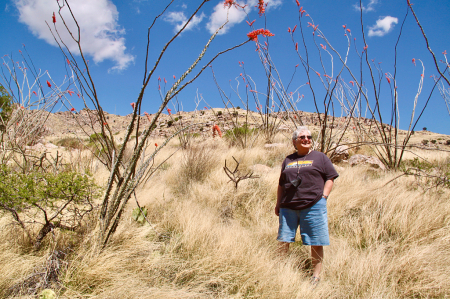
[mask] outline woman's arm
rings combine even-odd
[[[281,203],[281,200],[283,191],[283,187],[279,185],[278,184],[277,195],[277,201],[275,209],[275,213],[278,217],[279,215],[279,207]]]
[[[327,196],[328,197],[332,189],[334,182],[334,178],[326,181],[324,186],[323,195]]]

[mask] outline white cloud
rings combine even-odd
[[[384,17],[377,20],[375,25],[370,27],[369,28],[368,36],[379,36],[381,37],[385,35],[393,29],[394,25],[398,23],[398,18],[388,16]]]
[[[369,4],[366,6],[362,5],[364,4],[359,5],[359,2],[358,4],[354,4],[353,7],[356,9],[354,10],[360,11],[362,8],[363,12],[368,12],[376,10],[374,8],[374,7],[378,2],[378,0],[370,0]]]
[[[219,2],[214,8],[214,12],[211,15],[209,21],[206,26],[209,32],[212,34],[225,23],[228,16],[228,22],[218,34],[224,34],[232,27],[236,24],[240,23],[246,19],[246,13],[242,9],[238,9],[233,6],[229,9],[224,7],[223,2]]]
[[[184,12],[169,12],[164,18],[164,20],[175,26],[174,31],[177,32],[185,25],[188,20],[189,19],[185,16]],[[203,12],[200,16],[195,15],[186,27],[185,30],[191,30],[195,28],[203,19],[205,16]]]
[[[109,0],[71,0],[70,6],[74,14],[81,29],[81,46],[84,53],[91,56],[96,64],[105,60],[112,60],[116,65],[110,70],[122,70],[135,60],[133,56],[125,53],[126,49],[124,36],[125,30],[120,28],[117,22],[118,18],[118,12],[115,5]],[[53,31],[52,16],[54,11],[56,14],[56,27],[63,40],[71,51],[76,54],[78,51],[77,46],[68,33],[58,13],[58,6],[55,0],[15,0],[15,4],[19,11],[19,21],[27,25],[30,31],[39,38],[44,40],[48,43],[57,46],[50,31],[45,22],[47,21]],[[60,11],[72,33],[77,34],[75,24],[72,20],[68,9],[65,7]]]
[[[210,17],[208,22],[206,26],[208,31],[212,34],[221,26],[226,22],[228,13],[228,22],[226,26],[218,33],[223,34],[227,33],[229,29],[235,25],[240,23],[245,20],[247,15],[250,11],[255,10],[258,3],[258,0],[249,0],[246,2],[242,1],[238,1],[239,5],[244,6],[245,4],[245,13],[242,8],[237,8],[233,6],[229,9],[224,6],[224,1],[222,1],[214,7],[214,11]],[[283,4],[283,0],[271,0],[266,2],[268,4],[266,12],[278,7]]]

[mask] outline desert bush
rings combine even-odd
[[[56,145],[71,149],[74,149],[81,150],[85,148],[84,144],[77,138],[73,137],[66,137],[61,139],[56,142]]]
[[[6,129],[6,125],[4,124],[7,124],[11,113],[13,109],[12,106],[12,102],[13,102],[11,97],[3,86],[4,85],[0,84],[0,131],[4,131]]]
[[[179,185],[184,185],[188,186],[191,182],[203,182],[207,178],[211,171],[218,167],[218,162],[213,148],[209,147],[195,146],[191,146],[183,152],[182,166],[180,170],[180,178],[182,178]]]
[[[253,145],[254,141],[255,141],[257,133],[258,133],[258,129],[254,128],[250,128],[250,126],[246,124],[245,125],[233,127],[233,128],[225,132],[224,137],[228,142],[229,146],[237,146],[243,148]]]
[[[25,173],[16,172],[3,165],[0,169],[0,209],[11,214],[15,224],[19,225],[32,241],[35,249],[39,249],[42,242],[46,235],[56,228],[68,231],[74,231],[83,225],[84,218],[95,209],[95,200],[99,195],[99,188],[90,177],[73,172],[67,172],[63,171],[58,173],[46,172],[39,169]],[[38,233],[34,235],[34,226],[38,227]]]
[[[409,186],[414,188],[419,187],[424,191],[428,191],[432,188],[443,187],[450,188],[450,159],[448,158],[444,159],[424,160],[416,157],[411,160],[406,160],[402,165],[401,169],[405,175],[414,177],[416,183]]]
[[[424,145],[427,145],[429,141],[426,139],[424,139],[420,142]]]

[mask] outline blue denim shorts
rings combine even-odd
[[[321,246],[330,245],[329,238],[326,199],[322,198],[313,206],[309,208],[301,210],[295,210],[284,208],[280,208],[279,215],[279,227],[277,240],[283,242],[291,243],[295,241],[295,236],[299,225],[302,241],[304,245]]]

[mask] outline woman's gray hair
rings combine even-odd
[[[307,131],[309,135],[311,135],[311,131],[307,128],[309,127],[303,126],[299,126],[301,127],[297,127],[297,129],[293,132],[292,139],[294,141],[298,138],[299,134],[305,131]]]

